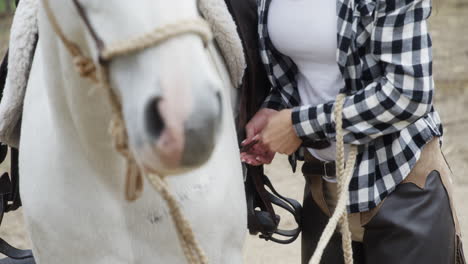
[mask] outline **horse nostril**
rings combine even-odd
[[[165,126],[164,121],[158,108],[159,103],[161,99],[157,97],[149,101],[145,109],[145,120],[146,128],[150,135],[154,136],[155,138],[159,137]]]
[[[217,104],[218,102],[220,115],[221,117],[223,113],[222,114],[223,110],[223,105],[221,92],[217,91],[216,94]]]
[[[216,94],[216,98],[217,98],[219,104],[222,104],[222,98],[221,93],[222,92],[218,91],[214,94]]]

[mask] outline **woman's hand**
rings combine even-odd
[[[265,108],[258,111],[246,126],[246,139],[241,144],[242,146],[246,146],[260,139],[260,134],[264,129],[268,123],[270,118],[278,113],[278,111],[271,109]],[[245,152],[241,152],[241,159],[242,161],[254,166],[257,166],[265,164],[270,164],[275,156],[275,153],[269,150],[267,146],[259,142]]]
[[[280,153],[290,155],[296,151],[300,146],[302,144],[302,140],[298,137],[294,129],[291,116],[293,111],[289,109],[281,111],[269,118],[268,124],[263,130],[261,134],[261,142],[271,151]]]

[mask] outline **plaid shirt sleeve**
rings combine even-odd
[[[285,108],[285,104],[282,99],[281,94],[277,89],[273,89],[273,87],[270,91],[269,95],[267,97],[261,107],[264,108],[268,108],[273,109],[279,111]]]
[[[432,107],[433,88],[432,67],[432,46],[426,23],[426,19],[430,16],[431,10],[430,0],[379,0],[378,7],[371,36],[372,55],[376,58],[382,69],[384,74],[369,85],[353,94],[346,97],[343,115],[343,127],[345,135],[345,142],[352,144],[365,144],[380,136],[397,132],[403,129],[429,113]],[[294,108],[292,116],[295,130],[299,137],[310,140],[335,140],[335,128],[333,112],[335,101],[316,106],[304,106]]]
[[[265,46],[261,50],[262,55],[266,56],[269,61],[266,65],[268,69],[269,76],[272,87],[268,96],[265,100],[262,106],[263,107],[274,109],[279,111],[286,108],[290,108],[299,105],[300,100],[297,85],[296,76],[298,72],[297,66],[293,62],[291,59],[283,55],[276,50],[268,38],[262,42]]]
[[[281,110],[287,108],[292,108],[295,106],[299,105],[300,100],[297,85],[296,76],[298,72],[297,67],[291,59],[283,55],[278,51],[276,50],[269,37],[267,23],[267,6],[271,1],[257,0],[259,25],[258,30],[260,54],[272,86],[269,95],[264,101],[262,108],[269,108],[277,110]]]

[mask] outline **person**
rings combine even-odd
[[[358,148],[357,159],[349,189],[348,211],[355,263],[405,264],[410,263],[465,263],[459,226],[452,200],[451,172],[440,149],[443,131],[439,115],[433,106],[434,86],[432,67],[432,42],[426,25],[432,9],[431,0],[338,0],[332,1],[302,0],[225,0],[233,15],[245,47],[248,65],[241,93],[240,124],[245,127],[243,146],[256,144],[241,155],[241,160],[251,167],[271,163],[276,153],[287,154],[294,171],[298,160],[305,160],[302,170],[306,179],[302,218],[302,263],[308,263],[337,202],[335,168],[335,142],[336,130],[333,110],[337,107],[335,99],[338,94],[345,94],[342,121],[346,153],[352,144]],[[326,248],[321,263],[343,263],[340,234],[336,233]]]

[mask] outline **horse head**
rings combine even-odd
[[[222,84],[206,47],[211,41],[194,30],[184,32],[184,28],[194,28],[195,21],[201,21],[196,0],[143,0],[139,1],[113,0],[111,6],[108,1],[74,0],[49,0],[51,9],[56,15],[64,35],[83,49],[96,64],[105,65],[110,86],[118,97],[128,137],[129,148],[139,165],[150,171],[163,174],[179,173],[200,166],[208,160],[214,148],[222,116],[222,101],[221,94]],[[159,41],[153,45],[149,45],[137,50],[131,50],[133,46],[143,44],[155,32],[159,34]],[[131,51],[114,56],[103,54],[109,46],[124,50],[128,43]],[[171,34],[178,30],[184,34]]]

